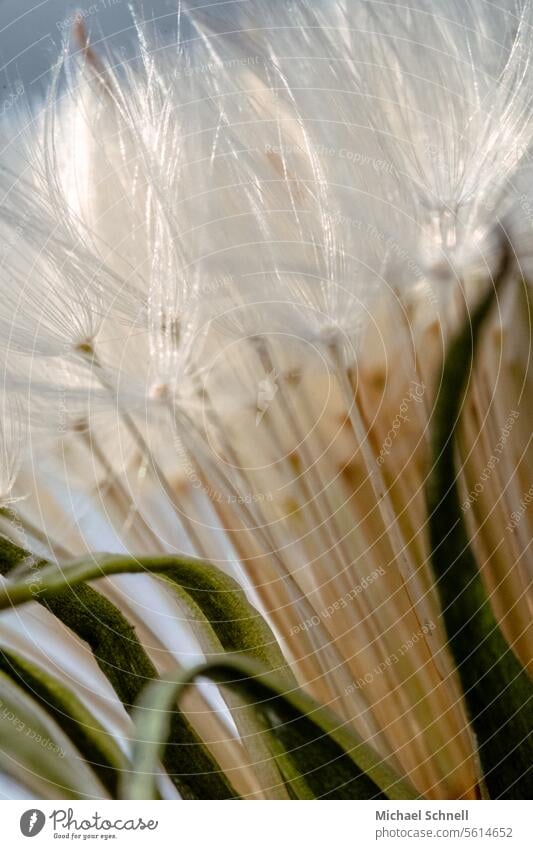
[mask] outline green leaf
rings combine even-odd
[[[211,626],[224,650],[231,653],[243,653],[273,670],[277,670],[289,685],[294,685],[295,681],[286,664],[285,660],[273,633],[263,618],[248,601],[238,582],[206,562],[167,557],[149,559],[145,558],[140,562],[144,568],[159,575],[162,579],[172,584],[174,589],[189,603],[189,599],[193,600]],[[117,561],[110,558],[104,568],[108,568]]]
[[[117,608],[112,603],[93,588],[83,583],[77,585],[73,583],[67,590],[44,593],[40,599],[42,604],[89,645],[99,666],[110,682],[126,709],[130,711],[146,682],[158,678],[157,671],[137,638],[134,628]],[[171,733],[172,744],[168,749],[164,764],[169,775],[184,798],[233,798],[237,795],[220,767],[183,713],[177,711],[172,720]]]
[[[5,673],[0,671],[0,769],[22,784],[31,789],[37,798],[62,799],[109,798],[104,787],[62,730],[34,700]]]
[[[66,586],[108,575],[136,572],[158,574],[171,584],[180,597],[196,607],[207,635],[212,628],[209,647],[213,651],[247,651],[263,670],[278,671],[278,684],[283,687],[289,701],[295,689],[294,679],[288,671],[270,629],[248,603],[241,589],[233,580],[209,565],[196,560],[167,557],[137,561],[122,557],[101,556],[90,561],[75,561],[59,569],[55,566],[33,571],[33,588],[37,587],[41,600],[56,598],[59,590]],[[308,727],[307,716],[292,717],[289,724],[292,753],[288,755],[283,743],[288,722],[276,720],[274,710],[258,711],[255,707],[256,720],[248,741],[269,734],[268,745],[263,744],[267,760],[273,752],[291,794],[297,798],[313,798],[317,795],[326,796],[334,790],[336,798],[354,798],[362,794],[374,797],[380,790],[358,771],[354,776],[354,766],[339,749],[334,756],[335,766],[327,770],[324,765],[331,761],[331,742],[322,730],[317,736],[315,724]],[[0,590],[0,609],[11,604],[22,604],[34,597],[26,582],[20,580]],[[353,734],[348,733],[349,746],[357,745],[359,753],[366,749],[368,762],[380,762],[376,755]],[[337,729],[340,721],[329,713],[331,728]],[[403,787],[407,786],[394,775],[394,782]],[[308,703],[316,711],[318,707],[312,700]],[[408,794],[410,799],[415,792],[409,788]],[[389,778],[393,774],[386,767],[386,773]],[[285,704],[284,716],[288,709],[284,701],[277,705]],[[277,726],[273,734],[272,722]],[[237,691],[245,694],[241,686]]]
[[[33,555],[29,552],[21,548],[4,536],[0,535],[0,575],[6,575],[18,567],[26,566],[29,568],[39,568],[40,566],[49,565],[47,561]],[[5,510],[0,509],[0,515],[6,514]]]
[[[474,352],[482,325],[490,310],[497,290],[509,275],[511,256],[508,248],[504,254],[495,285],[482,300],[451,344],[444,363],[442,381],[436,403],[432,433],[432,470],[428,490],[428,504],[432,562],[437,581],[448,639],[460,676],[471,721],[477,737],[480,757],[489,794],[493,798],[531,798],[533,791],[531,772],[533,761],[533,685],[502,634],[491,608],[469,541],[458,492],[454,458],[454,437],[473,364]]]
[[[414,799],[418,796],[408,782],[403,780],[331,712],[317,704],[312,698],[298,690],[287,691],[285,682],[276,674],[253,661],[238,655],[199,665],[188,671],[181,671],[172,679],[153,682],[146,687],[134,713],[136,736],[133,751],[134,770],[123,777],[121,798],[146,799],[154,796],[154,776],[157,772],[157,765],[165,750],[169,725],[177,702],[188,685],[196,679],[204,677],[241,692],[262,717],[275,742],[274,749],[291,763],[293,780],[288,782],[295,798],[365,799],[369,798]]]
[[[196,634],[203,652],[208,659],[219,657],[225,652],[246,654],[271,669],[278,671],[289,688],[297,685],[287,666],[273,634],[266,622],[250,604],[240,586],[233,579],[209,564],[172,558],[159,558],[151,560],[143,559],[142,564],[151,570],[159,570],[164,564],[165,572],[155,574],[166,582],[184,605],[188,616],[192,616],[197,627]],[[268,792],[269,798],[287,799],[284,775],[272,753],[271,739],[267,739],[265,730],[254,711],[235,694],[224,692],[224,696],[261,787]]]
[[[157,671],[137,638],[134,628],[116,607],[93,588],[83,584],[85,580],[105,576],[104,565],[109,558],[93,559],[90,563],[79,561],[60,567],[41,560],[35,562],[30,555],[3,538],[0,543],[0,571],[9,573],[13,568],[23,568],[29,561],[32,566],[10,585],[7,581],[0,590],[0,609],[37,600],[90,646],[97,663],[110,682],[126,710],[130,710],[147,680],[157,679]],[[237,794],[219,765],[182,712],[177,712],[172,720],[171,739],[165,762],[167,772],[184,798],[235,798]],[[113,574],[132,572],[147,572],[135,561],[121,558]],[[7,590],[8,586],[15,590],[13,595]]]
[[[197,560],[172,557],[146,558],[138,560],[126,557],[103,555],[72,562],[61,567],[45,564],[31,570],[31,581],[22,579],[0,591],[0,609],[9,604],[22,604],[36,597],[63,621],[69,606],[63,595],[56,594],[66,586],[75,587],[86,580],[125,573],[148,573],[163,580],[178,597],[199,627],[198,631],[202,648],[208,654],[219,655],[223,652],[243,652],[270,668],[278,671],[289,687],[295,683],[272,632],[264,620],[247,600],[244,593],[236,581],[211,565]],[[264,729],[258,725],[255,714],[248,709],[242,707],[233,699],[229,705],[262,787],[268,788],[272,797],[286,798],[283,779],[265,739]],[[98,662],[115,687],[124,687],[124,672],[117,678],[109,664],[104,663],[101,647],[98,647]],[[89,642],[93,623],[90,618],[81,636]],[[124,694],[123,703],[131,705],[139,691]],[[134,670],[135,680],[140,675],[155,677],[146,669]],[[74,622],[71,616],[67,624],[79,633],[80,621]],[[206,787],[204,792],[215,793],[215,788]],[[208,798],[221,798],[215,794]]]
[[[226,651],[242,652],[273,669],[278,669],[289,684],[294,682],[272,632],[262,617],[249,603],[237,582],[208,563],[193,559],[170,557],[135,559],[129,557],[106,555],[92,555],[90,559],[84,558],[59,566],[42,561],[32,568],[31,581],[24,575],[16,581],[0,587],[0,610],[38,599],[45,599],[66,587],[106,576],[141,573],[157,575],[171,585],[188,604],[191,598],[210,624]],[[16,565],[22,563],[29,555],[19,549],[18,557],[10,553],[9,563]]]
[[[116,797],[119,774],[126,768],[127,760],[111,735],[82,703],[74,693],[56,678],[36,664],[19,654],[5,648],[0,650],[0,669],[18,683],[57,723],[83,756],[112,797]]]

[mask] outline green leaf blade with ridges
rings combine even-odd
[[[101,724],[70,689],[41,667],[20,654],[6,648],[0,648],[0,670],[10,677],[48,713],[57,723],[83,756],[112,797],[116,797],[120,773],[127,767],[127,760],[111,734]]]
[[[123,798],[144,798],[150,795],[158,761],[165,749],[169,718],[185,689],[197,678],[205,678],[241,691],[260,714],[293,765],[291,787],[296,798],[377,799],[416,799],[417,794],[408,782],[402,779],[330,711],[320,706],[309,696],[298,690],[287,691],[285,682],[274,673],[242,655],[237,655],[197,666],[190,670],[181,672],[172,679],[151,683],[144,691],[135,711],[137,741],[133,751],[134,771],[124,778],[122,793]]]
[[[491,798],[530,799],[533,793],[533,684],[501,632],[488,599],[476,561],[471,548],[460,502],[455,465],[455,434],[473,363],[476,344],[483,324],[495,300],[496,293],[511,272],[511,253],[507,248],[493,288],[486,294],[451,344],[444,363],[442,378],[435,407],[432,432],[432,469],[428,490],[428,505],[432,563],[437,582],[449,644],[458,669],[470,718],[476,734],[485,781]]]
[[[0,769],[25,786],[30,788],[37,798],[60,799],[104,799],[109,798],[105,788],[69,738],[43,708],[4,672],[0,670]]]

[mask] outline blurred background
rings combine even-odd
[[[21,89],[21,82],[27,96],[32,99],[38,98],[44,94],[49,83],[51,70],[70,35],[76,21],[82,19],[95,47],[100,41],[100,50],[106,45],[119,52],[125,61],[132,57],[134,51],[132,35],[135,15],[139,21],[152,21],[161,40],[176,40],[176,10],[181,3],[177,0],[82,0],[73,3],[66,0],[0,0],[0,83],[2,91],[0,102],[0,113],[5,113],[10,101]],[[215,26],[218,14],[222,9],[226,21],[238,18],[239,8],[245,0],[192,0],[186,4],[188,8],[202,7]]]
[[[10,101],[21,94],[21,83],[27,97],[34,101],[47,91],[51,70],[61,50],[70,36],[77,17],[82,19],[94,45],[101,50],[107,45],[127,61],[134,53],[132,31],[134,16],[140,21],[152,21],[159,38],[168,42],[176,39],[176,8],[201,8],[210,19],[210,27],[217,28],[217,21],[224,21],[223,26],[238,22],[240,9],[251,0],[172,0],[47,0],[0,0],[0,115],[10,110]],[[494,8],[509,9],[514,0],[465,0],[465,6],[487,4]],[[291,4],[286,0],[270,0],[271,5],[279,2],[286,6]],[[402,5],[416,5],[417,0],[402,0]],[[187,38],[187,31],[181,31],[181,38]],[[308,0],[311,5],[324,0]],[[357,0],[361,2],[374,2],[374,0]]]

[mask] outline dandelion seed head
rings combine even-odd
[[[475,745],[440,630],[430,631],[404,656],[402,669],[386,660],[425,623],[441,620],[428,563],[424,493],[428,471],[427,436],[433,384],[449,334],[491,279],[505,230],[523,269],[531,264],[533,203],[529,162],[533,129],[532,2],[523,0],[506,12],[462,0],[281,4],[252,0],[239,6],[240,27],[228,24],[226,3],[216,10],[220,33],[201,9],[183,14],[191,37],[164,47],[136,22],[137,59],[127,66],[105,48],[98,54],[79,27],[80,51],[60,61],[43,114],[26,134],[21,166],[1,176],[0,344],[6,401],[25,412],[2,419],[0,492],[6,501],[31,482],[26,514],[58,527],[73,553],[83,552],[103,532],[118,551],[194,553],[245,574],[307,686],[375,741],[381,757],[395,756],[423,795],[469,799],[477,784]],[[489,346],[475,404],[485,401],[496,357]],[[29,420],[32,450],[21,465],[18,421]],[[374,567],[384,572],[361,593],[350,595]],[[362,694],[355,685],[371,668],[381,669]],[[445,726],[428,725],[427,716],[446,716]]]

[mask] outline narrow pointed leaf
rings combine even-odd
[[[109,798],[103,785],[70,740],[47,712],[7,675],[0,670],[0,769],[31,789],[37,798],[62,799]]]
[[[284,757],[290,759],[294,781],[289,782],[295,798],[326,798],[347,799],[372,798],[413,799],[418,797],[409,783],[402,779],[333,714],[328,710],[319,706],[312,698],[297,690],[287,692],[285,682],[276,675],[255,662],[238,655],[199,665],[188,671],[182,671],[172,679],[150,683],[143,693],[134,713],[137,740],[133,752],[134,771],[123,778],[122,798],[150,798],[155,790],[153,784],[158,761],[165,749],[169,725],[175,705],[188,685],[199,677],[236,689],[246,697],[261,716],[276,741],[276,748],[283,747]]]
[[[478,740],[480,758],[488,791],[492,798],[530,798],[533,793],[533,684],[502,634],[491,607],[470,545],[459,498],[454,459],[454,437],[473,362],[473,357],[480,330],[494,300],[496,291],[510,273],[510,254],[506,250],[495,286],[482,300],[450,346],[445,361],[434,417],[432,436],[432,471],[428,491],[429,520],[433,567],[437,581],[448,639],[460,676],[471,721]]]
[[[32,569],[32,582],[24,577],[0,587],[0,610],[28,602],[37,598],[44,599],[64,588],[106,576],[140,573],[157,575],[178,589],[182,597],[186,595],[192,599],[209,622],[226,651],[245,653],[272,669],[277,669],[290,683],[294,682],[272,632],[262,617],[249,603],[237,582],[211,565],[198,560],[174,557],[145,558],[141,560],[126,557],[106,555],[94,555],[90,557],[73,561],[59,567],[43,561]],[[16,565],[22,563],[28,555],[19,549],[18,559],[11,551],[8,563]],[[10,572],[11,565],[3,574]]]
[[[31,574],[20,577],[12,586],[20,588],[12,598],[9,593],[3,599],[6,607],[31,601],[38,601],[90,646],[97,663],[110,682],[126,710],[130,710],[147,681],[158,677],[156,669],[137,638],[134,628],[115,606],[93,588],[82,583],[89,577],[103,577],[106,573],[92,560],[89,570],[86,563],[71,564],[62,568],[44,561],[32,562]],[[171,743],[166,756],[165,768],[182,796],[186,798],[233,798],[237,795],[216,761],[183,713],[179,710],[172,718]],[[23,568],[32,556],[3,539],[0,548],[0,570],[5,574],[17,568]],[[7,581],[0,590],[1,596],[8,586]],[[147,571],[140,568],[130,571]]]
[[[40,600],[61,621],[88,643],[99,666],[110,682],[126,709],[130,710],[147,682],[158,678],[157,671],[139,641],[133,627],[118,609],[107,599],[87,584],[79,584],[62,591],[43,595]],[[236,794],[225,775],[184,714],[179,710],[172,719],[171,733],[172,745],[168,749],[164,765],[180,793],[184,798],[234,798]]]
[[[200,603],[214,621],[209,623],[224,649],[231,650],[245,646],[261,664],[258,668],[272,670],[282,670],[277,682],[290,700],[295,688],[292,676],[287,671],[278,649],[272,649],[274,638],[265,623],[259,624],[258,615],[250,606],[235,582],[199,561],[173,558],[159,558],[136,561],[129,558],[104,556],[87,561],[75,561],[62,567],[46,566],[38,577],[39,597],[46,604],[50,598],[56,599],[59,588],[106,575],[136,572],[148,572],[160,574],[182,592],[186,592],[196,605]],[[379,797],[380,789],[360,771],[340,749],[330,758],[332,744],[324,730],[317,735],[315,726],[308,727],[306,717],[300,716],[299,723],[291,722],[290,743],[294,753],[288,761],[285,748],[279,746],[286,734],[285,722],[279,723],[269,743],[269,750],[275,752],[280,770],[292,793],[298,798],[313,798],[318,788],[320,795],[328,797],[334,787],[336,798]],[[33,597],[24,581],[4,586],[0,592],[0,607],[26,602]],[[355,746],[376,769],[380,759],[351,732],[347,732],[349,746]],[[411,798],[415,795],[410,786],[398,779],[386,766],[382,767],[387,780]],[[269,720],[262,729],[263,733],[272,732],[271,721],[275,714],[269,711]],[[329,713],[331,728],[338,729],[339,720]],[[312,777],[320,773],[320,780],[312,779],[302,769],[302,763]],[[234,689],[244,695],[247,690],[241,686]],[[233,606],[228,606],[226,600],[229,591]],[[329,770],[324,765],[330,761],[335,764]],[[266,712],[255,710],[265,720]],[[311,700],[310,704],[318,711],[318,706]]]
[[[289,686],[296,684],[286,664],[272,632],[264,620],[248,601],[236,581],[211,565],[197,560],[173,557],[146,558],[140,560],[124,557],[103,555],[76,561],[60,567],[44,563],[41,569],[33,567],[31,583],[21,577],[17,582],[0,590],[0,606],[24,603],[38,596],[39,600],[60,617],[66,615],[62,596],[55,595],[61,588],[78,586],[81,582],[101,577],[127,573],[149,573],[163,580],[179,598],[199,626],[199,635],[202,648],[207,654],[217,655],[224,651],[246,653],[269,668],[277,670]],[[257,725],[255,714],[240,706],[233,700],[229,705],[261,784],[275,798],[286,798],[283,779],[264,738],[264,730]],[[107,665],[104,671],[116,687],[113,672]],[[90,621],[83,637],[88,640],[91,627]],[[19,555],[18,563],[25,559]]]
[[[112,796],[116,797],[119,774],[126,768],[127,760],[112,736],[92,714],[71,690],[55,677],[25,657],[8,649],[0,649],[0,669],[9,676],[37,702],[57,723],[83,756]]]

